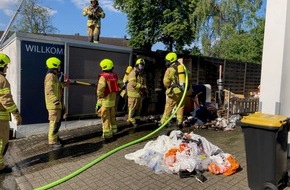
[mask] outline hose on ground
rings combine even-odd
[[[118,147],[100,156],[89,163],[85,165],[77,170],[62,178],[48,184],[34,189],[35,190],[45,190],[51,188],[60,184],[66,181],[67,181],[83,172],[99,162],[111,155],[125,148],[143,141],[160,131],[167,125],[176,113],[179,108],[182,104],[186,96],[187,91],[186,89],[188,89],[188,72],[186,68],[183,64],[180,64],[184,67],[185,75],[185,86],[183,94],[181,100],[177,106],[177,107],[172,113],[168,119],[158,128],[156,129],[152,132],[147,135],[142,137],[138,139],[125,144]]]

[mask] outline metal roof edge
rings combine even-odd
[[[10,43],[14,40],[17,39],[30,40],[40,42],[50,42],[54,43],[72,45],[76,46],[89,47],[99,49],[97,48],[106,49],[115,50],[127,52],[131,52],[134,50],[131,48],[118,46],[106,44],[98,43],[100,44],[94,44],[94,43],[77,40],[64,38],[52,36],[36,34],[25,33],[21,32],[15,32],[4,42],[2,47],[1,48],[1,49],[5,47],[6,45]]]
[[[89,42],[85,42],[79,41],[81,42],[77,41],[76,43],[74,39],[73,41],[69,41],[65,43],[65,44],[69,46],[80,47],[86,48],[99,49],[115,51],[124,52],[133,52],[133,49],[130,48],[117,46],[105,44],[96,44]]]
[[[2,45],[0,47],[1,52],[2,50],[16,39],[16,35],[14,32],[8,39],[4,41]]]

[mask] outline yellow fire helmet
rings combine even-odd
[[[103,59],[100,63],[100,67],[101,67],[103,71],[107,71],[113,69],[114,65],[112,60],[108,59]]]
[[[10,63],[10,59],[9,56],[5,55],[7,54],[1,53],[0,54],[0,68],[4,68],[6,66]]]
[[[50,69],[58,69],[61,64],[61,60],[55,57],[51,57],[47,59],[46,62],[46,66]]]
[[[145,60],[142,58],[140,58],[136,60],[135,68],[136,68],[138,72],[143,72],[143,71],[145,67]]]
[[[175,62],[176,60],[177,62],[177,54],[173,52],[171,52],[167,54],[165,58],[165,60],[171,63]]]
[[[134,65],[136,65],[140,64],[145,65],[145,62],[143,58],[140,58],[136,60],[136,64]]]

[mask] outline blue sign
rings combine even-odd
[[[44,89],[44,79],[47,71],[46,64],[46,60],[50,57],[56,57],[60,59],[64,64],[64,54],[65,50],[64,45],[60,45],[45,43],[26,41],[21,41],[21,104],[21,114],[23,118],[23,125],[27,124],[44,123],[48,122],[48,114],[45,106]],[[64,66],[62,63],[62,67]]]

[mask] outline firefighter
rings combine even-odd
[[[164,86],[166,89],[166,100],[164,112],[160,122],[162,124],[169,118],[174,108],[178,105],[181,100],[184,89],[184,81],[179,78],[179,74],[178,70],[179,66],[183,66],[177,61],[177,54],[173,52],[171,52],[166,55],[165,60],[166,61],[165,65],[167,68],[164,75],[163,82]],[[183,120],[184,106],[184,100],[183,102],[177,111],[176,115],[177,125],[181,130],[182,127]],[[185,74],[181,72],[180,74],[184,75]]]
[[[84,8],[82,12],[83,17],[84,16],[88,16],[87,27],[87,32],[89,36],[89,42],[98,43],[101,29],[101,19],[105,18],[105,14],[103,10],[99,5],[98,0],[91,0],[90,3],[90,5]]]
[[[4,163],[4,156],[8,148],[9,132],[10,127],[9,126],[9,121],[11,120],[10,113],[13,115],[16,122],[16,125],[21,125],[22,121],[22,118],[12,97],[10,86],[10,84],[6,78],[6,73],[10,59],[6,54],[0,53],[0,174],[3,173],[8,173],[12,172],[12,169]]]
[[[103,130],[102,136],[105,140],[105,142],[109,142],[114,138],[112,138],[115,133],[117,133],[117,128],[115,106],[116,97],[118,90],[119,92],[118,80],[118,76],[113,71],[114,65],[112,60],[108,59],[104,59],[100,62],[100,66],[102,70],[102,72],[99,76],[96,94],[97,94],[96,109],[97,114],[102,120],[102,132]]]
[[[58,149],[62,147],[63,146],[61,142],[61,140],[58,133],[61,126],[61,122],[62,116],[64,110],[63,95],[63,88],[66,85],[59,80],[61,74],[60,70],[61,60],[56,57],[51,57],[46,60],[46,65],[48,69],[44,82],[44,86],[45,98],[46,108],[48,112],[49,127],[48,136],[48,143],[52,149]]]
[[[137,59],[137,60],[133,70],[129,73],[128,78],[127,90],[128,102],[128,121],[131,126],[132,124],[134,128],[135,127],[139,124],[142,107],[142,98],[146,93],[146,88],[144,80],[144,76],[143,72],[144,72],[145,63],[144,59],[141,58]]]

